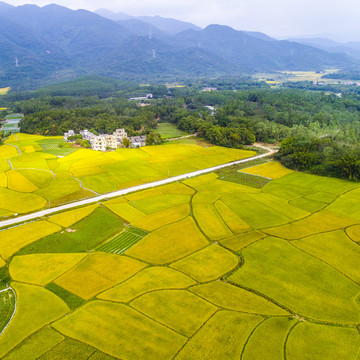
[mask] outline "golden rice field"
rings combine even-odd
[[[172,144],[136,149],[120,149],[116,151],[103,153],[85,149],[65,149],[58,146],[62,142],[61,137],[47,137],[19,133],[15,135],[11,135],[0,148],[0,218],[18,214],[28,213],[48,207],[56,206],[82,199],[162,179],[240,159],[253,156],[255,152],[217,147],[202,146],[195,140],[188,140],[182,144]],[[132,221],[148,211],[147,200],[137,202],[139,207],[133,210],[126,206],[113,205],[113,210],[117,209],[119,216],[127,216],[126,220]],[[167,206],[170,200],[180,205],[189,199],[180,199],[184,195],[173,193],[158,206]]]
[[[0,358],[7,360],[38,359],[141,360],[145,359],[206,360],[301,360],[358,359],[360,344],[359,324],[360,320],[360,186],[351,182],[288,171],[277,163],[269,163],[244,170],[248,173],[273,179],[260,189],[223,180],[214,173],[163,186],[43,218],[37,221],[0,231],[0,289],[7,287],[2,279],[16,292],[17,310],[0,338]],[[1,306],[6,299],[0,297],[0,334],[10,315]],[[113,159],[124,154],[112,153]]]
[[[10,87],[6,87],[4,88],[0,88],[0,95],[5,95],[10,91]]]

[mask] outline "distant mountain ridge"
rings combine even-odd
[[[33,88],[87,74],[93,74],[131,80],[171,79],[205,76],[234,75],[264,71],[268,72],[280,70],[317,70],[326,67],[333,67],[347,69],[360,68],[360,62],[344,54],[333,54],[307,45],[286,41],[279,41],[261,33],[235,30],[227,26],[211,25],[203,29],[176,20],[157,17],[133,18],[114,21],[86,10],[72,10],[55,4],[42,7],[26,5],[16,7],[0,2],[0,86],[11,86],[19,88]],[[168,23],[173,24],[172,34],[163,28]],[[189,28],[177,33],[180,25]]]

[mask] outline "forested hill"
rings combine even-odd
[[[123,79],[142,80],[161,78],[212,76],[279,70],[314,70],[330,67],[345,69],[356,69],[360,67],[359,62],[345,55],[333,54],[305,45],[284,41],[278,41],[268,37],[264,34],[241,31],[237,31],[225,26],[213,25],[202,30],[194,27],[176,34],[172,33],[164,24],[165,19],[143,17],[124,21],[114,21],[91,12],[83,10],[74,11],[57,5],[49,5],[41,8],[33,5],[27,5],[15,7],[0,2],[0,85],[24,89],[31,89],[47,84],[87,74],[104,75]],[[161,29],[156,28],[156,20]]]

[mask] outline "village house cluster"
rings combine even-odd
[[[128,137],[126,132],[124,128],[118,129],[111,135],[107,134],[96,135],[88,130],[81,130],[80,134],[83,140],[87,140],[90,142],[92,150],[101,151],[105,151],[111,149],[116,149],[123,146],[123,142],[126,137],[130,142],[130,146],[135,148],[145,146],[146,142],[146,135],[142,136]],[[68,130],[70,131],[64,133],[64,137],[65,141],[69,141],[69,138],[78,135],[72,130]]]

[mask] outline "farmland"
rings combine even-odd
[[[102,153],[84,149],[69,148],[63,141],[61,137],[48,137],[18,133],[10,136],[0,148],[0,217],[6,217],[16,214],[23,214],[46,208],[56,206],[129,187],[159,180],[189,172],[252,156],[255,152],[210,146],[195,139],[188,139],[183,143],[177,143],[137,149],[119,149],[114,152]],[[131,213],[128,206],[116,206],[121,217],[125,211],[131,218],[125,220],[133,221],[137,214],[156,212],[162,208],[167,208],[169,202],[173,202],[174,206],[186,203],[188,194],[171,194],[161,197],[156,204],[157,208],[153,209],[153,199],[144,199],[136,200],[136,205]]]
[[[269,178],[260,188],[257,182],[247,182],[246,186],[236,177],[223,178],[222,174],[213,173],[166,185],[50,216],[0,232],[0,273],[10,288],[0,292],[0,325],[5,329],[0,338],[0,356],[6,359],[64,359],[70,357],[81,359],[261,359],[356,359],[359,346],[360,247],[359,186],[350,182],[289,171],[276,163],[269,162],[244,169],[249,176]],[[3,153],[12,154],[11,147]],[[345,212],[349,203],[352,210]]]

